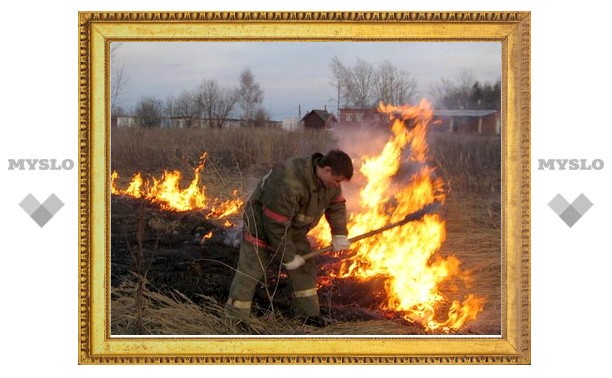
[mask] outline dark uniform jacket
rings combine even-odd
[[[340,187],[326,189],[315,173],[316,164],[323,156],[320,152],[308,157],[297,157],[291,158],[276,165],[261,181],[245,206],[244,219],[245,239],[261,246],[265,245],[268,249],[281,254],[283,262],[288,262],[293,259],[296,253],[301,254],[308,253],[310,249],[306,236],[309,230],[315,227],[324,214],[330,226],[332,235],[348,235],[346,225],[347,219],[345,201]]]

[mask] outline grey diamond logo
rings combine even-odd
[[[22,209],[42,228],[63,206],[63,202],[54,194],[51,194],[42,204],[31,194],[28,194],[19,204]]]
[[[570,204],[561,194],[557,194],[548,204],[551,209],[571,228],[594,204],[582,193]]]

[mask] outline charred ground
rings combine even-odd
[[[172,296],[179,293],[200,306],[212,298],[220,304],[225,302],[238,259],[239,249],[227,243],[227,236],[237,230],[223,226],[218,220],[207,219],[202,211],[175,212],[163,209],[149,201],[125,196],[113,196],[111,200],[111,252],[110,260],[111,286],[117,287],[136,282],[144,282],[148,290],[164,295]],[[349,279],[334,280],[327,277],[327,271],[333,270],[340,258],[331,256],[319,256],[318,261],[320,275],[325,280],[319,291],[322,315],[331,322],[351,322],[388,319],[395,316],[375,310],[384,300],[384,282],[376,279],[366,284]],[[287,319],[292,318],[291,293],[287,278],[277,262],[269,267],[267,274],[267,291],[263,284],[258,285],[254,298],[255,316],[262,316],[274,310]],[[420,328],[406,322],[406,326]],[[401,324],[406,321],[397,319]],[[208,239],[203,235],[211,235]]]
[[[135,287],[139,285],[146,291],[169,297],[178,297],[204,310],[213,303],[221,307],[226,300],[239,255],[238,247],[231,245],[238,228],[224,226],[222,221],[207,218],[203,211],[190,211],[180,212],[165,210],[146,200],[123,196],[111,196],[111,239],[110,262],[111,286],[115,288]],[[366,283],[351,279],[334,279],[330,273],[337,271],[341,258],[330,255],[317,256],[320,276],[319,298],[323,317],[338,328],[340,333],[360,334],[359,328],[373,323],[380,327],[385,322],[381,333],[390,332],[396,334],[426,334],[423,326],[404,320],[396,313],[386,313],[379,308],[385,299],[384,279],[375,279]],[[293,319],[290,287],[286,276],[277,263],[269,267],[267,274],[267,286],[258,285],[254,298],[254,316],[267,320],[272,312],[274,317],[288,320]],[[499,294],[494,290],[488,296],[486,308],[480,320],[463,330],[461,334],[499,334]],[[477,249],[474,256],[464,250],[465,265],[475,271],[475,279],[486,287],[489,280],[499,280],[499,261],[489,256],[485,257]],[[124,320],[112,315],[111,327],[114,334],[127,334],[145,332],[122,326]],[[461,248],[462,242],[450,237],[450,248]],[[137,296],[137,290],[118,290],[124,295]],[[113,306],[119,306],[118,294],[113,294]],[[456,230],[457,234],[465,234],[465,226]],[[452,211],[445,215],[451,217],[459,215]],[[486,225],[475,225],[479,228],[491,228]],[[129,306],[139,307],[138,300]],[[225,334],[226,330],[219,329],[219,334]],[[390,323],[394,331],[388,330]],[[247,333],[252,332],[248,329],[241,332]],[[478,217],[475,222],[483,222]],[[453,234],[453,226],[448,231]],[[292,327],[290,333],[297,332]],[[472,234],[472,239],[479,236]],[[218,316],[225,316],[219,311]]]

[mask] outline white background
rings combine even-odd
[[[539,377],[557,373],[573,375],[594,371],[606,371],[607,346],[612,335],[608,324],[610,295],[609,194],[611,159],[607,130],[612,126],[609,115],[612,62],[609,57],[610,18],[603,1],[585,0],[564,5],[559,2],[535,5],[533,1],[353,1],[348,4],[340,1],[322,0],[281,4],[271,0],[259,0],[249,7],[248,2],[165,1],[149,0],[38,2],[23,0],[4,10],[1,28],[2,65],[0,82],[3,137],[0,141],[4,168],[0,169],[3,189],[1,282],[2,294],[1,318],[2,372],[14,371],[19,375],[59,373],[63,376],[165,376],[169,374],[206,374],[212,376],[229,373],[306,375],[326,373],[365,376],[385,374],[451,374],[455,376],[512,376]],[[211,10],[379,10],[414,10],[435,11],[488,10],[531,11],[532,149],[531,217],[532,221],[532,271],[531,294],[532,332],[532,365],[526,366],[318,366],[310,368],[302,366],[259,367],[247,366],[79,366],[77,362],[78,340],[78,234],[78,171],[8,171],[8,158],[70,158],[78,164],[78,10],[85,11],[146,10],[150,11]],[[17,204],[30,192],[41,201],[54,192],[66,204],[43,229],[34,223]],[[546,204],[558,193],[571,201],[582,192],[595,204],[573,228],[568,228]],[[602,171],[537,171],[537,160],[551,158],[602,159],[606,165]]]

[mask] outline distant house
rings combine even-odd
[[[333,127],[337,123],[337,119],[333,114],[328,112],[325,110],[312,110],[305,115],[300,121],[305,129],[328,129]]]
[[[219,119],[199,118],[194,126],[202,128],[219,128],[219,126],[221,121]],[[222,128],[238,128],[242,127],[246,122],[240,119],[230,118],[225,118],[223,122]]]
[[[268,128],[281,129],[283,128],[283,124],[282,121],[269,120],[265,122],[264,127]]]
[[[291,118],[286,118],[282,119],[282,129],[288,131],[294,131],[298,129],[300,124],[298,118],[294,117],[289,117]]]
[[[438,125],[433,130],[463,133],[489,135],[500,135],[501,129],[501,121],[499,111],[495,110],[435,110],[433,122]]]
[[[171,117],[166,117],[162,118],[161,123],[161,127],[172,128],[184,128],[188,127],[190,121],[194,122],[187,116],[173,116]]]
[[[339,125],[344,126],[358,125],[373,126],[377,127],[382,126],[386,127],[388,124],[387,117],[379,112],[376,108],[368,108],[364,109],[360,108],[341,108],[339,111]]]
[[[112,116],[111,119],[111,127],[123,128],[132,127],[136,125],[137,121],[136,117],[130,116]]]
[[[501,131],[501,123],[499,110],[434,110],[432,122],[432,131],[441,131],[487,135],[499,135]],[[389,123],[388,116],[373,108],[359,109],[361,108],[341,108],[339,116],[338,126],[350,127],[358,125],[378,127],[388,127]]]

